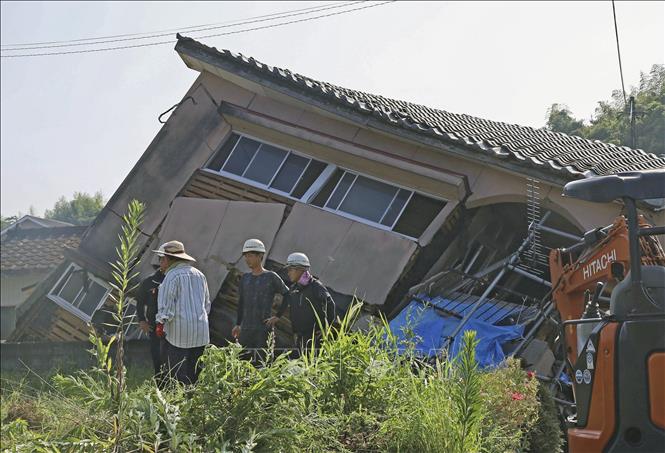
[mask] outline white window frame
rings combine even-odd
[[[393,230],[407,206],[416,191],[410,188],[395,184],[352,170],[339,167],[344,173],[337,182],[334,188],[324,203],[322,209],[329,212],[376,227],[383,230],[390,231],[402,236],[414,240],[418,239],[400,233]],[[395,195],[384,212],[379,222],[375,222],[371,220],[348,213],[338,208],[345,200],[354,184],[359,176],[388,185],[397,189]],[[409,196],[395,219],[391,226],[387,226],[380,223],[387,213],[400,190],[405,190],[409,192]],[[355,177],[346,192],[340,201],[336,209],[330,208],[326,206],[328,202],[337,189],[343,178],[347,172]],[[426,196],[448,203],[449,201],[438,197]]]
[[[243,171],[244,176],[258,154],[263,144],[275,147],[287,153],[285,157],[270,180],[267,185],[248,178],[222,170],[238,145],[240,139],[236,142],[225,160],[221,165],[219,170],[213,170],[208,167],[219,151],[214,153],[204,166],[203,170],[215,174],[249,185],[295,200],[306,202],[307,196],[318,192],[328,178],[322,179],[323,174],[331,174],[334,170],[335,166],[305,154],[284,147],[251,135],[232,131],[230,135],[233,134],[259,142],[260,146],[256,150],[252,158]],[[291,153],[302,158],[308,159],[308,162],[300,176],[293,186],[292,191],[300,182],[314,159],[327,165],[319,176],[301,198],[294,197],[289,193],[270,187],[285,163]],[[329,167],[333,167],[331,171]]]
[[[288,153],[267,186],[256,181],[222,170],[240,141],[238,140],[221,166],[219,171],[208,168],[223,145],[210,157],[201,170],[252,186],[291,199],[305,203],[311,206],[385,231],[389,231],[410,240],[419,240],[417,238],[406,235],[393,230],[415,193],[421,194],[428,197],[448,204],[450,200],[444,198],[380,179],[359,171],[349,169],[316,159],[303,153],[292,150],[255,136],[237,131],[231,131],[226,140],[233,134],[275,147],[310,160],[294,187],[299,183],[312,161],[317,160],[327,165],[310,187],[301,198],[296,198],[285,192],[269,187],[288,158]],[[391,227],[346,212],[338,209],[332,209],[325,206],[336,190],[344,175],[337,182],[333,190],[321,207],[312,204],[313,200],[337,169],[347,172],[356,176],[353,182],[340,202],[340,207],[358,176],[386,184],[398,189],[393,199],[394,200],[400,190],[410,191],[409,197],[402,207]],[[245,169],[244,174],[247,170],[260,150],[260,145]],[[392,203],[391,201],[381,220],[385,217]]]
[[[88,322],[92,321],[92,315],[98,311],[107,299],[111,291],[111,289],[107,283],[86,271],[81,267],[74,263],[70,263],[63,273],[51,289],[47,295],[47,297],[61,307],[78,317]],[[106,289],[106,292],[90,316],[72,304],[72,303],[53,293],[63,280],[69,273],[77,270],[82,270],[86,272],[88,278]]]

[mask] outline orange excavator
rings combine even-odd
[[[582,242],[565,249],[552,250],[549,257],[553,303],[561,318],[560,338],[563,342],[563,360],[567,365],[573,389],[574,413],[566,420],[569,452],[607,452],[630,451],[665,452],[665,254],[655,236],[665,234],[665,226],[651,227],[637,212],[637,204],[642,200],[665,198],[665,170],[598,177],[567,183],[563,195],[588,201],[606,203],[622,198],[626,215],[618,217],[612,225],[587,232]]]

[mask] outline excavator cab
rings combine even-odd
[[[602,244],[596,246],[598,256],[605,257],[616,283],[610,295],[609,313],[588,309],[580,319],[568,319],[563,322],[564,329],[575,325],[577,334],[576,359],[568,361],[573,382],[577,418],[569,422],[568,443],[570,452],[605,451],[628,451],[665,452],[665,269],[664,265],[644,264],[644,242],[647,237],[665,234],[665,226],[643,227],[638,218],[637,203],[641,200],[665,198],[665,170],[645,172],[633,172],[576,181],[566,184],[563,195],[593,202],[609,202],[619,199],[623,200],[628,233],[629,269],[617,257],[617,252]],[[593,299],[597,300],[602,292],[604,283],[599,281]],[[581,267],[581,278],[587,278],[586,268]]]

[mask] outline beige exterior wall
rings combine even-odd
[[[2,307],[11,306],[17,306],[27,299],[32,290],[21,290],[24,288],[29,287],[42,281],[51,272],[47,270],[45,271],[29,271],[13,273],[3,273],[0,278],[1,279],[0,296],[0,304]]]
[[[407,170],[407,162],[420,161],[433,173],[450,171],[467,177],[472,193],[465,205],[470,208],[502,202],[526,202],[527,174],[515,174],[473,161],[447,155],[437,150],[414,143],[337,118],[316,108],[219,70],[214,74],[204,72],[199,80],[219,104],[230,103],[259,115],[265,120],[281,123],[279,131],[265,124],[261,125],[251,120],[225,117],[233,129],[282,146],[291,148],[320,159],[427,193],[448,199],[459,199],[463,194],[458,186],[426,175],[427,171]],[[561,197],[562,188],[541,183],[542,206],[546,209],[552,209],[583,231],[611,223],[614,218],[621,213],[621,205],[617,203],[599,204]],[[389,153],[395,161],[403,159],[404,165],[386,163],[386,157],[373,150]],[[319,143],[313,140],[314,135],[318,137]],[[661,212],[661,225],[664,216]]]

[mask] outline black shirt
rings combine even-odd
[[[333,299],[326,287],[317,279],[313,278],[309,284],[305,286],[296,283],[292,285],[289,293],[285,298],[281,306],[278,311],[277,316],[281,316],[288,306],[290,309],[290,318],[293,330],[297,334],[308,335],[315,330],[319,330],[318,321],[325,325],[325,322],[332,323],[335,317],[335,304]]]
[[[239,288],[239,299],[236,325],[241,325],[244,327],[255,328],[265,326],[264,321],[271,317],[272,310],[272,306],[275,294],[287,295],[288,289],[281,278],[274,272],[270,271],[266,271],[259,275],[254,275],[251,273],[245,273],[241,278]]]
[[[153,275],[143,280],[137,289],[136,295],[137,303],[136,309],[139,321],[145,321],[154,327],[156,323],[156,314],[158,310],[157,295],[158,297],[158,288],[164,279],[165,275],[158,269]]]

